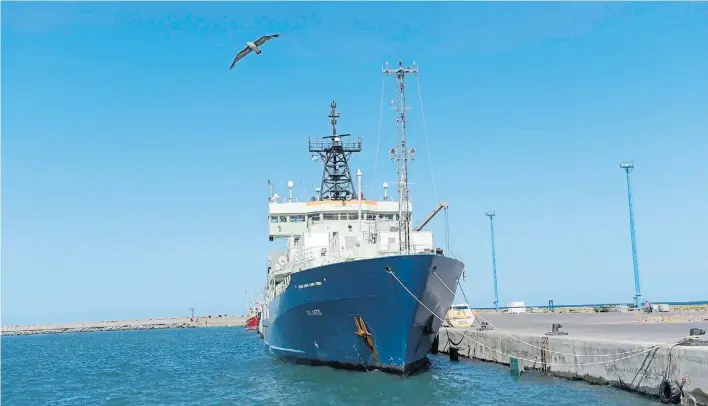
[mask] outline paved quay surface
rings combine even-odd
[[[223,327],[241,327],[245,325],[245,318],[241,316],[207,315],[193,318],[187,317],[174,317],[143,319],[84,322],[45,324],[18,325],[2,326],[2,336],[23,335],[69,333],[104,331],[144,330],[178,328]]]
[[[584,380],[592,383],[606,384],[657,397],[667,388],[685,405],[708,405],[708,346],[695,346],[677,345],[678,341],[688,336],[690,327],[708,331],[708,312],[704,311],[648,313],[542,313],[506,314],[483,312],[477,315],[499,328],[479,332],[479,318],[472,329],[440,328],[436,350],[448,354],[451,348],[456,348],[461,356],[509,365],[511,356],[519,359],[521,368],[542,371],[554,376]],[[554,323],[563,325],[560,330],[568,335],[546,336]]]
[[[560,331],[566,332],[571,336],[581,336],[587,338],[592,338],[639,342],[656,343],[677,340],[688,335],[690,328],[698,328],[708,331],[708,311],[699,311],[695,312],[637,313],[540,313],[508,314],[481,312],[477,314],[503,331],[542,335],[551,330],[552,323],[562,324]]]

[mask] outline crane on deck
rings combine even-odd
[[[436,207],[433,211],[414,228],[414,231],[421,231],[439,212],[443,209],[447,208],[447,204],[443,199]]]

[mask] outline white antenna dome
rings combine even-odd
[[[388,188],[389,184],[388,186],[388,182],[384,182],[383,184],[383,188]]]
[[[272,199],[274,202],[278,201],[279,197],[280,196],[276,193],[274,193],[272,197]]]
[[[292,189],[294,186],[294,182],[292,181],[288,181],[287,185],[289,189]]]

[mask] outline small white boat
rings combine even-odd
[[[445,318],[447,324],[452,327],[459,328],[467,328],[472,327],[475,320],[474,314],[468,304],[465,303],[461,304],[453,304],[448,311]]]

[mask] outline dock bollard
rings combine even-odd
[[[544,334],[548,336],[557,335],[568,335],[568,333],[559,331],[560,327],[561,329],[563,325],[555,323],[553,324],[552,325],[552,330],[551,332],[547,332]]]
[[[692,336],[696,336],[705,335],[705,330],[704,330],[697,328],[691,328],[689,331],[689,335]]]
[[[449,355],[450,361],[458,361],[459,359],[459,354],[458,349],[454,347],[450,347],[449,350]]]
[[[706,331],[702,329],[698,328],[691,328],[689,331],[689,337],[685,338],[679,345],[684,346],[708,346],[708,342],[705,338]]]

